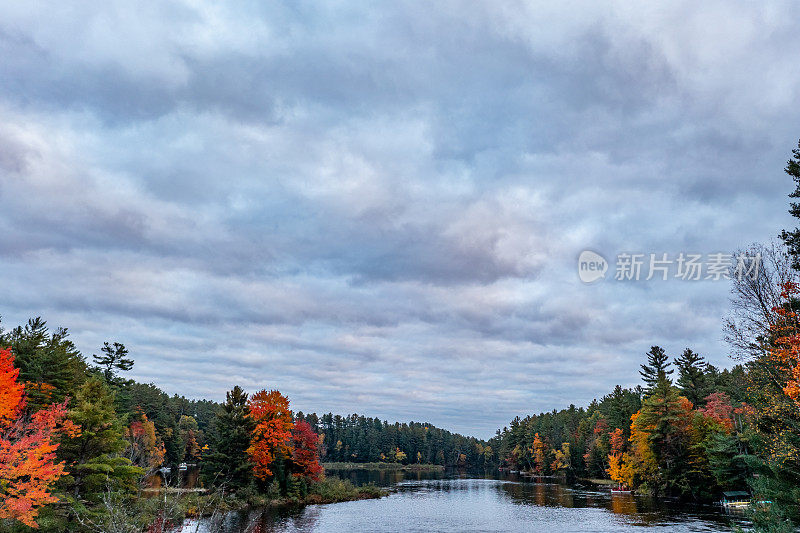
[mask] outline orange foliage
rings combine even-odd
[[[55,461],[55,453],[58,447],[53,439],[60,433],[70,436],[78,436],[79,428],[66,419],[66,400],[34,413],[30,416],[25,416],[24,409],[25,405],[24,388],[17,380],[19,371],[13,367],[13,357],[10,348],[0,350],[0,481],[0,519],[14,519],[34,528],[38,527],[35,520],[42,506],[59,500],[49,492],[50,486],[64,474],[64,463]]]
[[[610,434],[610,438],[611,454],[616,455],[621,454],[624,450],[625,444],[624,433],[622,428],[617,428]]]
[[[0,428],[8,424],[17,419],[20,410],[24,405],[24,386],[16,381],[20,371],[13,366],[13,357],[10,348],[0,349]]]
[[[788,370],[789,376],[782,391],[800,406],[800,328],[798,328],[800,318],[796,312],[787,307],[777,307],[773,309],[781,318],[769,328],[775,339],[774,344],[770,351],[772,356],[778,359]],[[788,303],[797,298],[800,288],[797,284],[790,282],[783,284],[781,296],[784,301]]]
[[[163,444],[157,437],[154,423],[148,419],[145,413],[139,412],[139,419],[132,422],[129,428],[126,432],[126,438],[128,441],[128,447],[126,454],[133,464],[148,469],[156,468],[162,464],[165,456],[165,449]]]
[[[533,449],[534,469],[537,474],[544,474],[545,466],[545,453],[547,448],[537,432],[536,432],[533,443]]]
[[[262,390],[252,395],[248,401],[249,415],[256,423],[247,452],[253,464],[254,475],[263,480],[274,475],[270,468],[274,460],[280,456],[289,457],[291,453],[291,444],[293,423],[288,398],[284,396],[275,390],[271,391]]]

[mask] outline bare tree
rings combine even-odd
[[[731,270],[731,310],[725,320],[725,339],[733,349],[733,357],[740,359],[749,359],[764,353],[765,342],[770,326],[774,324],[777,316],[773,309],[781,304],[781,286],[788,281],[798,282],[798,271],[791,267],[791,260],[782,244],[772,240],[769,244],[755,243],[744,249],[736,252],[735,257],[759,258],[750,262],[747,266],[754,266],[756,270],[746,275],[735,272],[735,266]]]

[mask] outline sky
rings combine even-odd
[[[728,253],[754,242],[766,242],[794,223],[787,213],[791,180],[782,171],[800,135],[800,40],[792,2],[697,2],[431,2],[90,1],[77,3],[7,2],[0,4],[0,311],[6,329],[37,316],[65,328],[87,358],[107,340],[125,343],[136,363],[129,376],[188,397],[222,400],[235,383],[250,391],[276,388],[290,397],[294,410],[364,414],[390,420],[421,421],[486,439],[516,416],[589,403],[614,388],[639,384],[638,367],[651,345],[662,345],[673,357],[689,346],[720,367],[733,365],[721,331],[731,288],[726,280],[614,280],[618,253]],[[586,284],[578,276],[577,258],[584,249],[598,252],[611,264],[605,278]]]

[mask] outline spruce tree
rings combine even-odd
[[[212,433],[209,453],[204,454],[203,475],[207,482],[217,485],[226,484],[235,490],[251,483],[252,479],[252,469],[247,452],[255,425],[252,419],[248,415],[247,401],[249,396],[238,386],[226,393],[226,401],[213,423],[215,427]]]
[[[649,395],[658,382],[662,375],[666,377],[673,373],[673,370],[667,368],[670,366],[669,359],[664,350],[658,346],[652,346],[650,351],[646,354],[648,363],[640,365],[641,367],[640,374],[645,384],[645,395]]]
[[[690,400],[695,407],[701,406],[706,396],[712,392],[711,387],[714,383],[709,383],[710,371],[713,367],[707,363],[703,357],[687,347],[682,354],[675,359],[675,364],[678,369],[678,378],[676,383],[683,393],[686,398]]]
[[[136,490],[136,482],[144,472],[140,468],[133,466],[130,460],[119,455],[126,447],[123,426],[115,412],[113,394],[103,380],[98,377],[92,377],[79,389],[70,403],[69,418],[81,427],[79,436],[62,440],[57,455],[67,463],[69,475],[62,478],[62,485],[77,499],[99,502],[104,492],[110,489],[132,491]]]
[[[782,231],[781,236],[792,258],[792,266],[796,269],[800,269],[800,227],[790,231]],[[784,171],[791,176],[795,184],[795,190],[788,196],[791,198],[800,198],[800,140],[797,149],[792,150],[792,156],[788,161]],[[796,202],[791,202],[789,212],[794,217],[800,219],[800,203]]]

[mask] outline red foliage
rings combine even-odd
[[[618,428],[610,433],[610,439],[611,455],[618,455],[623,453],[625,446],[625,441],[622,428]]]
[[[64,463],[55,461],[55,452],[59,446],[53,440],[59,433],[77,437],[79,428],[66,419],[66,406],[67,400],[26,416],[24,412],[25,402],[22,385],[17,380],[19,371],[13,367],[13,355],[9,348],[0,350],[0,481],[0,519],[14,519],[34,528],[39,527],[35,521],[41,507],[59,500],[49,492],[50,485],[64,474]]]
[[[318,458],[318,452],[319,436],[314,432],[309,424],[303,420],[299,420],[294,425],[292,432],[294,446],[292,457],[292,461],[297,471],[292,474],[298,476],[305,477],[316,482],[320,479],[323,469],[319,463]]]
[[[734,410],[731,404],[730,398],[723,392],[716,392],[706,397],[706,407],[699,409],[702,414],[722,425],[730,432],[733,428],[733,424],[732,415]]]
[[[593,431],[595,435],[602,435],[608,433],[608,424],[605,418],[601,418],[597,420],[597,421]]]
[[[288,399],[277,391],[270,391],[262,390],[252,395],[248,401],[249,415],[257,424],[252,434],[250,445],[247,451],[253,464],[254,475],[262,480],[271,477],[273,473],[270,467],[274,460],[280,456],[291,457],[291,446],[293,421]]]

